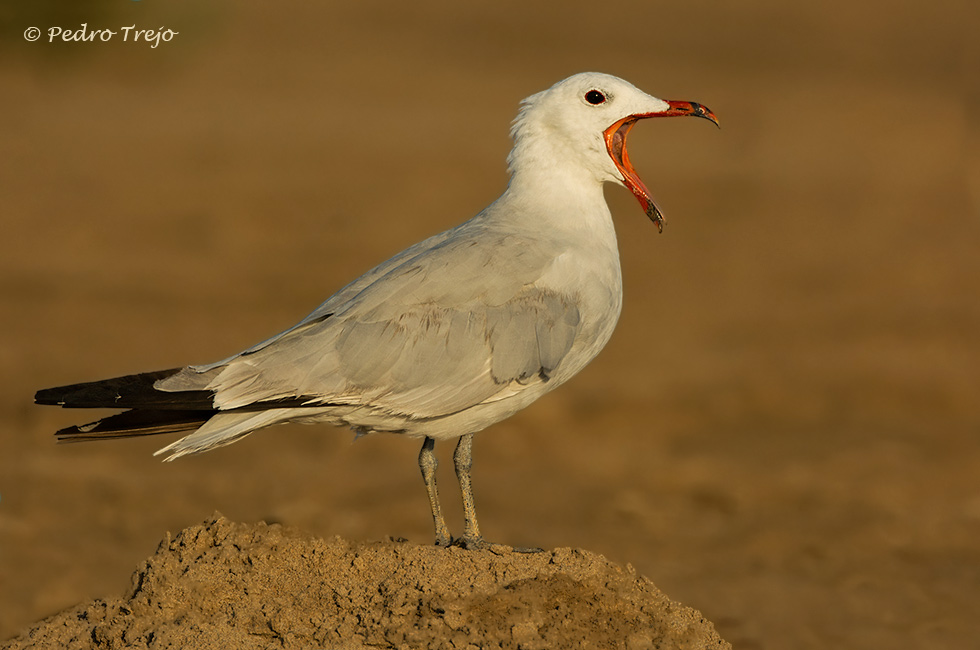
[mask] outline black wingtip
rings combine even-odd
[[[165,410],[131,410],[116,414],[88,424],[71,426],[60,430],[55,433],[59,443],[70,443],[172,433],[197,429],[214,415],[215,411],[183,410]]]
[[[42,389],[37,391],[34,396],[34,404],[45,405],[63,406],[65,393],[64,392],[65,387],[58,387],[56,388]]]
[[[205,390],[198,390],[174,392],[160,391],[154,388],[156,382],[180,372],[180,367],[166,370],[130,375],[92,382],[81,383],[39,390],[35,395],[35,404],[61,406],[67,408],[132,408],[213,410],[213,392]]]

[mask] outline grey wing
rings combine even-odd
[[[500,240],[491,251],[472,250],[460,256],[460,241],[442,250],[428,251],[423,261],[408,259],[344,301],[329,300],[333,307],[318,318],[309,318],[282,336],[218,365],[189,369],[157,386],[163,390],[209,389],[215,391],[215,405],[223,410],[285,400],[294,404],[362,406],[381,413],[417,419],[439,417],[520,392],[532,383],[547,382],[571,350],[581,327],[581,317],[574,297],[534,285],[551,260],[528,249],[527,242]],[[493,267],[506,262],[507,269]]]
[[[403,317],[396,322],[376,323],[369,327],[359,322],[345,329],[337,348],[341,371],[358,401],[390,413],[417,418],[439,417],[519,392],[532,383],[547,382],[572,347],[579,329],[580,316],[574,302],[554,293],[528,288],[507,303],[493,307],[478,304],[451,309],[427,308]]]
[[[303,406],[336,405],[362,406],[414,419],[439,417],[519,392],[532,383],[547,382],[571,349],[580,328],[580,315],[573,301],[564,295],[528,288],[509,302],[492,307],[477,303],[447,308],[420,306],[389,319],[333,321],[330,326],[304,332],[205,373],[206,388],[216,392],[215,405],[222,409],[240,408],[263,402],[273,404],[284,399]],[[173,390],[175,383],[159,387]]]

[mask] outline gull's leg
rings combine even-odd
[[[444,520],[439,502],[436,480],[436,471],[438,463],[434,453],[434,438],[425,437],[419,456],[419,464],[428,495],[435,531],[435,545],[447,547],[452,543],[448,528]]]
[[[454,453],[454,464],[461,491],[464,511],[464,533],[461,541],[463,546],[469,549],[485,548],[490,545],[481,537],[477,520],[471,482],[472,454],[472,444],[473,434],[468,434],[461,437]]]
[[[462,539],[457,542],[466,549],[490,549],[494,545],[484,539],[480,533],[476,515],[471,479],[472,457],[472,444],[473,434],[461,436],[454,453],[454,464],[461,491],[464,511],[464,533]],[[510,551],[522,553],[533,553],[542,552],[542,548],[532,547],[510,547]]]

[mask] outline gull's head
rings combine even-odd
[[[630,163],[626,147],[626,140],[631,128],[638,120],[657,117],[696,116],[718,123],[712,112],[702,105],[693,102],[664,100],[648,95],[622,79],[602,73],[580,73],[524,100],[512,129],[515,144],[508,160],[511,173],[516,174],[526,167],[568,168],[583,171],[599,182],[613,182],[625,186],[634,193],[647,215],[662,229],[664,219],[646,187]]]

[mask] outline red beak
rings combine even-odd
[[[633,125],[640,119],[660,117],[694,116],[710,120],[717,126],[719,121],[707,107],[693,102],[679,101],[666,101],[669,107],[666,111],[635,114],[626,117],[614,123],[603,132],[608,152],[622,176],[624,183],[636,196],[648,217],[657,225],[658,231],[662,232],[665,219],[650,195],[649,191],[639,177],[629,160],[626,145],[626,139]]]

